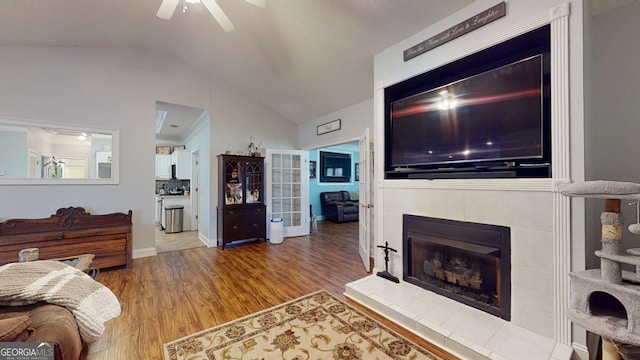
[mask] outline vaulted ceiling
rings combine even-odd
[[[233,32],[225,32],[202,4],[187,4],[187,12],[182,12],[182,0],[170,21],[155,17],[162,0],[0,0],[0,45],[36,46],[148,48],[180,58],[189,64],[210,73],[214,78],[236,88],[294,122],[301,123],[373,97],[373,55],[469,4],[473,0],[266,0],[266,8],[254,6],[243,0],[216,0],[236,28]]]
[[[181,0],[171,20],[162,20],[155,16],[162,0],[0,0],[0,45],[25,46],[105,47],[147,48],[176,57],[193,66],[210,73],[214,80],[225,82],[296,123],[303,123],[373,97],[373,58],[375,54],[471,3],[474,0],[266,0],[266,8],[261,8],[241,0],[216,0],[236,28],[233,32],[225,32],[201,4],[186,4]],[[632,0],[618,0],[614,3],[628,2]],[[611,0],[597,0],[611,4]],[[187,12],[180,11],[185,4]]]

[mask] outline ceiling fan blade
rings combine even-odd
[[[225,32],[232,32],[235,28],[220,6],[216,2],[215,0],[201,0],[202,2],[211,14],[221,26]]]
[[[163,0],[157,12],[156,16],[160,18],[165,20],[169,20],[172,16],[178,4],[179,0]]]
[[[264,8],[266,7],[266,0],[246,0],[247,2],[251,4],[259,7]]]

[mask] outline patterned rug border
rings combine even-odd
[[[200,331],[168,342],[163,344],[163,346],[165,357],[168,360],[167,345],[181,341],[191,338],[196,338],[206,333],[222,327],[230,325],[232,323],[238,322],[270,312],[283,307],[287,306],[291,304],[317,295],[324,292],[328,295],[343,302],[345,302],[337,298],[323,289],[312,293],[307,294],[289,301],[246,315],[206,329]]]
[[[168,342],[163,344],[163,356],[165,360],[171,360],[169,352],[169,345],[182,342],[188,339],[196,339],[203,335],[217,330],[238,322],[242,322],[249,319],[259,317],[264,314],[272,312],[286,307],[292,304],[311,299],[316,296],[322,294],[338,302],[360,316],[370,319],[376,323],[380,328],[392,335],[407,342],[421,352],[435,356],[435,359],[442,359],[440,356],[410,340],[405,336],[383,324],[379,320],[355,307],[352,305],[323,289],[322,289],[279,304],[226,322]]]

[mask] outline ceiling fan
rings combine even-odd
[[[220,6],[219,6],[215,0],[186,0],[190,3],[195,3],[202,2],[207,9],[220,25],[225,32],[232,32],[235,28]],[[156,16],[162,19],[169,20],[172,16],[178,4],[182,0],[163,0],[156,14]],[[266,5],[266,0],[245,0],[249,3],[256,6],[264,8]]]

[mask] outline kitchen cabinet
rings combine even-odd
[[[175,175],[176,179],[186,180],[190,179],[191,174],[190,157],[190,150],[174,150],[171,156],[171,166],[175,165]]]
[[[156,154],[156,179],[171,179],[171,155],[167,154]]]
[[[217,211],[217,228],[218,246],[224,249],[226,244],[236,240],[255,239],[266,239],[266,207],[264,203],[264,158],[222,154],[218,155],[219,191]]]
[[[170,195],[166,195],[162,197],[162,205],[161,222],[163,230],[166,226],[166,215],[165,208],[169,206],[180,205],[184,207],[183,212],[183,231],[191,231],[190,216],[190,196]]]

